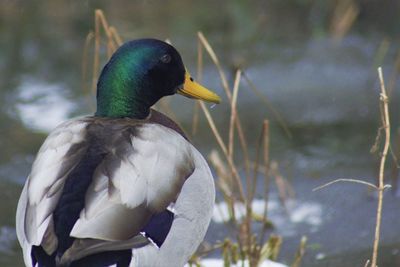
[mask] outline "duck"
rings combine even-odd
[[[117,49],[103,68],[98,79],[96,97],[97,108],[95,114],[69,120],[60,124],[47,137],[38,152],[24,186],[18,204],[16,215],[16,229],[25,265],[31,267],[99,267],[106,266],[129,267],[184,266],[203,240],[211,219],[215,196],[214,180],[207,162],[178,125],[172,119],[151,107],[163,97],[178,94],[191,98],[220,104],[221,99],[218,95],[196,82],[186,69],[179,53],[172,45],[157,39],[139,39],[127,42]]]

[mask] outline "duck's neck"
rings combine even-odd
[[[139,78],[144,76],[140,69],[131,67],[126,64],[113,64],[113,62],[109,62],[104,68],[99,79],[97,86],[97,110],[95,114],[96,116],[117,118],[128,117],[139,119],[144,119],[149,115],[151,106],[158,100],[154,96],[146,94],[146,92],[151,92],[151,85],[147,83],[145,78]]]
[[[95,114],[96,116],[117,118],[128,117],[139,119],[144,119],[149,115],[150,111],[150,107],[148,103],[141,101],[132,94],[127,93],[125,88],[111,87],[103,89],[97,89],[99,90],[103,90],[106,92],[102,96],[97,98],[97,110]]]

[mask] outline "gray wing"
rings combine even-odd
[[[170,203],[175,201],[186,179],[195,170],[190,146],[185,139],[168,128],[155,124],[145,124],[138,129],[135,136],[131,137],[129,149],[124,149],[122,153],[115,153],[107,156],[97,170],[92,184],[87,193],[85,207],[73,229],[71,235],[80,238],[97,238],[105,240],[120,240],[129,238],[136,234],[144,226],[140,221],[142,217],[147,217],[166,209]],[[112,147],[120,147],[118,143]]]
[[[31,172],[25,184],[17,207],[16,222],[17,237],[23,249],[25,264],[31,266],[31,245],[40,245],[48,228],[52,225],[52,213],[57,203],[62,191],[62,186],[68,174],[78,162],[84,151],[84,144],[82,144],[84,138],[87,122],[79,119],[65,122],[56,128],[47,138],[40,149],[33,164]],[[49,247],[54,246],[54,239],[49,238],[45,247]],[[81,146],[74,148],[77,144],[81,144]]]

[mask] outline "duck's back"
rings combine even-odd
[[[73,266],[106,266],[113,263],[128,264],[131,256],[131,248],[143,247],[148,244],[150,239],[160,246],[165,239],[174,218],[173,214],[167,209],[171,203],[175,203],[186,180],[195,171],[197,155],[179,127],[171,120],[160,113],[153,111],[151,116],[148,120],[114,119],[87,117],[66,122],[55,129],[48,137],[38,153],[18,204],[17,219],[17,234],[24,251],[24,259],[27,266],[35,266],[36,262],[41,266],[55,266],[74,262]],[[209,170],[205,170],[209,177]]]

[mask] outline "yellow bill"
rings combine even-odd
[[[184,84],[182,89],[178,89],[178,93],[182,95],[190,98],[199,99],[210,102],[217,103],[217,104],[221,102],[221,98],[218,95],[199,84],[199,83],[195,82],[188,72],[186,70]]]

